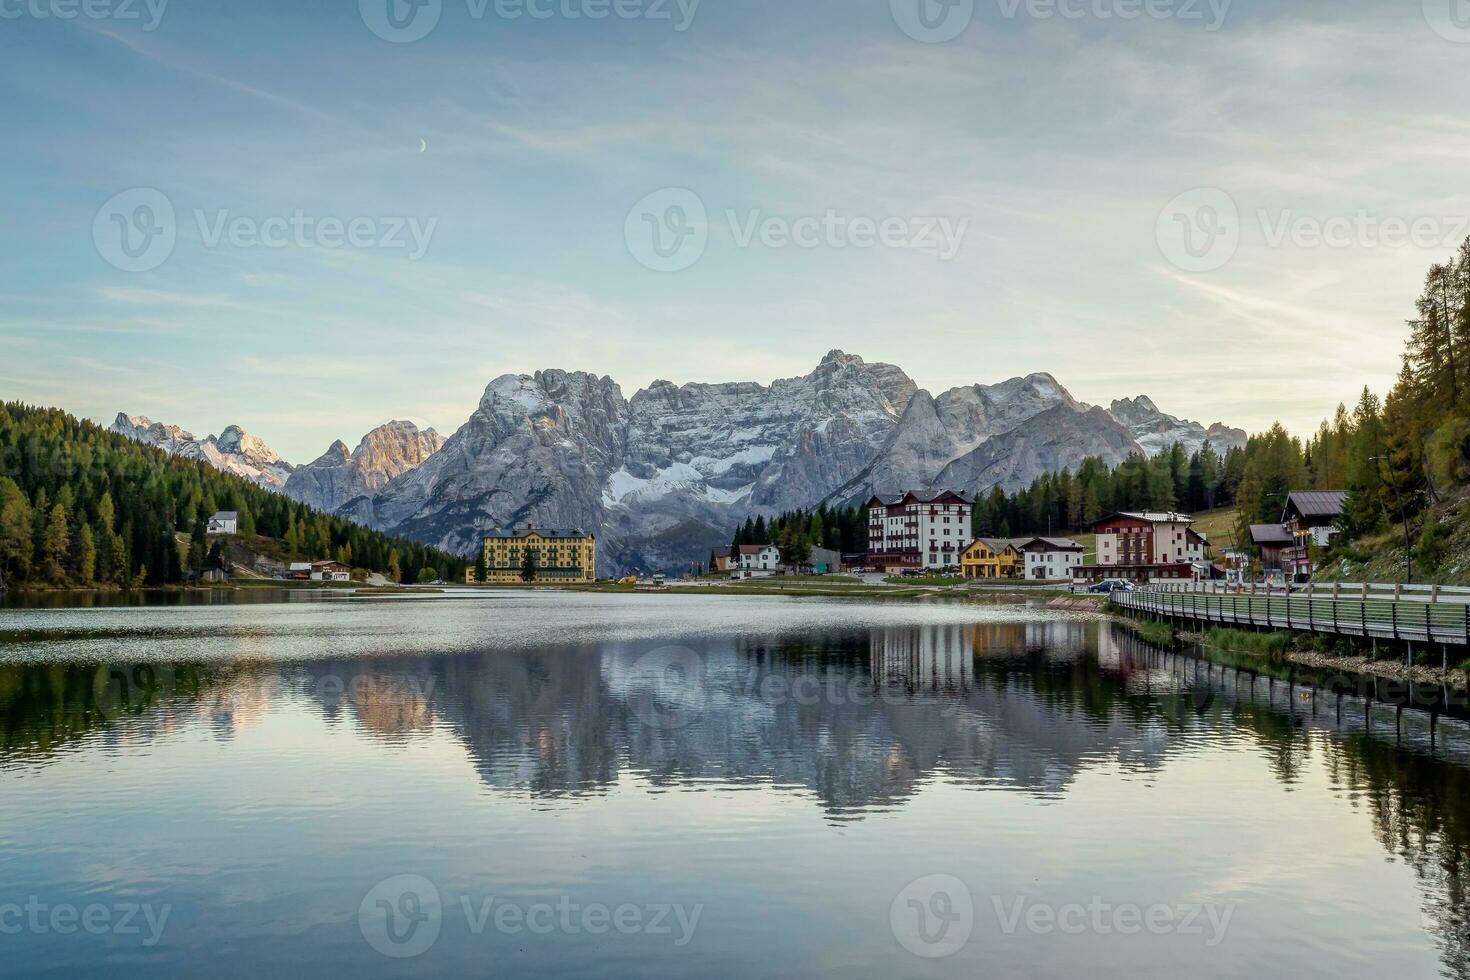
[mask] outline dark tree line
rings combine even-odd
[[[1102,518],[1121,511],[1201,511],[1233,504],[1248,461],[1248,451],[1234,448],[1221,455],[1208,441],[1200,451],[1190,455],[1179,443],[1152,459],[1134,454],[1111,470],[1101,458],[1086,458],[1075,473],[1070,470],[1040,476],[1027,489],[1008,495],[997,486],[976,498],[971,528],[976,537],[1006,537],[1065,533],[1083,531]]]
[[[801,564],[808,560],[811,548],[818,547],[842,553],[859,553],[867,550],[867,520],[865,508],[858,506],[832,508],[824,504],[814,510],[797,510],[784,513],[767,522],[764,516],[749,518],[735,531],[730,551],[735,554],[742,545],[776,545],[781,549],[783,561],[792,564]]]
[[[333,559],[401,581],[417,581],[427,569],[447,581],[462,580],[465,560],[427,546],[383,534],[325,514],[195,460],[178,459],[58,410],[0,403],[0,575],[13,584],[138,587],[182,583],[208,559],[204,524],[215,511],[237,511],[241,538],[261,537],[280,542],[279,550],[294,560]]]

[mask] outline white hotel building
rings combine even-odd
[[[866,565],[883,569],[912,568],[935,570],[960,567],[960,556],[971,539],[972,498],[956,491],[939,490],[935,491],[911,491],[902,495],[877,495],[868,502],[868,548]]]

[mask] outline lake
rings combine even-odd
[[[1321,977],[1470,977],[1470,732],[1463,721],[1316,686],[1288,673],[1253,673],[1158,649],[1103,618],[1028,603],[455,591],[414,598],[265,593],[246,603],[220,600],[0,609],[0,976],[37,977],[488,976]]]

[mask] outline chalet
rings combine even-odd
[[[1284,551],[1290,547],[1292,542],[1292,532],[1283,524],[1267,524],[1263,525],[1250,525],[1251,542],[1259,551],[1261,568],[1268,576],[1283,571],[1282,555]]]
[[[1310,491],[1289,493],[1281,522],[1290,536],[1289,545],[1281,551],[1281,568],[1289,578],[1311,577],[1310,546],[1326,547],[1338,530],[1337,524],[1342,515],[1347,496],[1345,491]]]
[[[238,512],[228,511],[219,511],[210,516],[206,525],[206,535],[234,535],[238,533]]]
[[[993,579],[1018,577],[1022,564],[1022,556],[1010,539],[978,538],[971,542],[961,553],[960,566],[964,577],[970,579]]]
[[[1213,568],[1205,560],[1206,541],[1192,527],[1193,520],[1190,516],[1171,512],[1165,513],[1140,512],[1116,514],[1095,524],[1097,547],[1096,565],[1080,565],[1074,571],[1081,577],[1095,581],[1110,578],[1120,578],[1142,583],[1160,580],[1193,580],[1213,576]]]
[[[345,582],[351,580],[351,567],[335,561],[319,561],[311,563],[309,577],[311,581],[340,581]]]
[[[774,545],[742,545],[735,556],[733,570],[744,572],[775,572],[781,568],[780,550]]]
[[[1024,559],[1022,574],[1025,579],[1033,581],[1055,581],[1070,580],[1077,569],[1083,566],[1084,548],[1080,543],[1068,538],[1038,537],[1029,539],[1021,539],[1016,547]]]
[[[290,580],[296,580],[305,581],[310,580],[313,567],[312,563],[308,562],[292,562],[288,567],[284,577]]]
[[[960,556],[971,540],[970,534],[973,499],[965,494],[950,490],[923,490],[897,495],[876,495],[867,503],[869,548],[864,565],[886,571],[905,568],[940,570],[961,567]]]

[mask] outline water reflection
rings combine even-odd
[[[384,749],[447,736],[464,748],[485,793],[501,799],[577,807],[634,779],[658,789],[710,786],[760,788],[811,800],[833,828],[903,809],[935,782],[972,791],[1009,791],[1043,802],[1062,799],[1088,771],[1104,770],[1146,781],[1173,757],[1206,758],[1212,747],[1252,745],[1281,785],[1294,786],[1315,758],[1321,760],[1348,805],[1370,810],[1378,843],[1419,877],[1426,926],[1436,938],[1447,975],[1470,978],[1470,927],[1465,912],[1470,833],[1470,737],[1463,724],[1387,706],[1154,648],[1126,630],[1084,619],[1054,619],[839,630],[806,635],[702,637],[674,646],[654,640],[557,646],[522,652],[393,655],[284,664],[268,661],[151,664],[22,664],[0,667],[0,777],[56,765],[84,747],[127,748],[184,736],[229,743],[274,711],[305,711]]]

